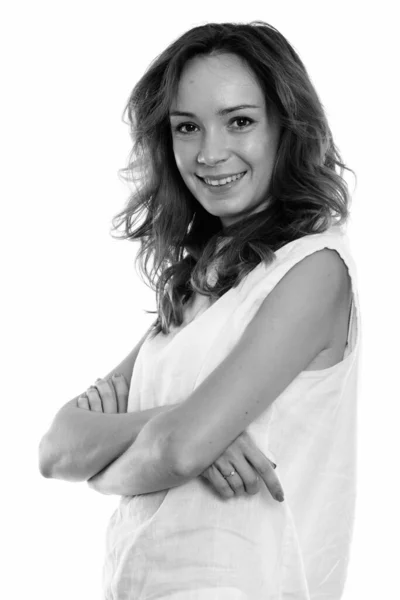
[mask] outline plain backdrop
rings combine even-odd
[[[137,245],[114,240],[110,235],[111,219],[123,206],[130,190],[116,175],[126,164],[131,145],[128,129],[120,117],[131,90],[153,59],[173,40],[191,27],[209,22],[264,20],[278,28],[298,51],[324,104],[335,141],[346,163],[358,173],[357,189],[351,175],[347,176],[354,199],[348,234],[358,269],[363,331],[362,365],[359,394],[359,465],[357,513],[349,574],[344,600],[400,598],[398,566],[399,513],[398,509],[399,403],[398,367],[399,347],[399,261],[398,240],[399,200],[398,35],[393,3],[335,2],[204,2],[199,3],[71,0],[67,2],[23,1],[3,2],[0,17],[1,72],[0,115],[1,173],[2,347],[1,508],[2,567],[1,596],[10,600],[37,598],[41,600],[100,600],[105,529],[119,497],[101,495],[82,484],[43,479],[38,470],[37,445],[60,407],[114,367],[134,346],[155,317],[144,312],[155,308],[155,294],[140,280],[133,266]]]

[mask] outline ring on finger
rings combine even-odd
[[[222,474],[225,479],[227,479],[232,476],[236,474],[237,472],[234,470],[233,470],[227,475]]]

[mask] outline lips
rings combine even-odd
[[[244,171],[238,173],[223,177],[224,176],[216,177],[204,177],[204,178],[196,174],[195,173],[196,177],[197,177],[203,181],[207,180],[205,179],[209,179],[212,181],[219,181],[225,179],[227,179],[231,177],[235,177],[239,175],[243,175],[248,171]]]

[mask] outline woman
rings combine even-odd
[[[123,496],[108,526],[103,596],[108,600],[171,598],[176,599],[340,599],[344,587],[352,530],[355,495],[356,384],[360,339],[359,305],[355,267],[344,228],[349,216],[349,195],[343,173],[345,167],[334,144],[323,108],[297,53],[274,27],[260,21],[247,24],[207,24],[187,31],[156,58],[132,92],[127,108],[135,143],[128,171],[133,181],[140,181],[127,206],[114,220],[116,230],[123,223],[126,239],[141,240],[138,261],[157,293],[157,321],[119,367],[60,410],[41,444],[41,473],[74,481],[87,480],[94,490]]]

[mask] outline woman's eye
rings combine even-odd
[[[180,133],[184,133],[184,134],[188,133],[187,131],[183,131],[182,128],[185,127],[196,127],[192,124],[187,124],[183,123],[185,124],[180,124],[174,129]]]
[[[247,117],[236,117],[232,119],[230,123],[247,121],[248,125],[239,125],[238,127],[234,127],[234,129],[238,129],[241,130],[255,122],[251,119]],[[192,133],[192,131],[183,131],[182,127],[183,128],[188,128],[193,127],[191,128],[196,128],[196,125],[189,123],[182,123],[175,127],[175,131],[176,131],[185,135]]]
[[[235,121],[246,121],[250,124],[252,124],[254,122],[253,120],[246,117],[238,117],[233,120]],[[244,127],[240,127],[238,128],[242,128]]]

